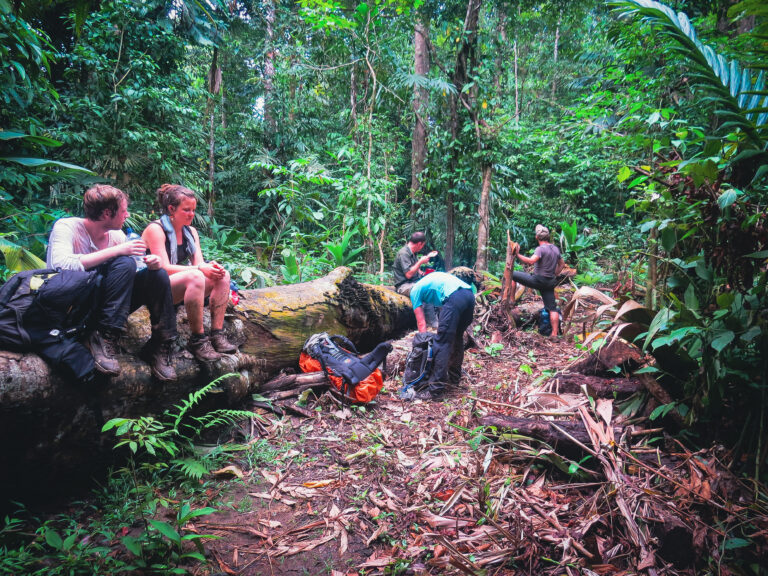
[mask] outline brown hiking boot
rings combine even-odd
[[[221,355],[213,347],[209,338],[204,334],[199,335],[192,335],[188,342],[187,348],[195,357],[198,361],[205,362],[212,362],[220,359]]]
[[[150,367],[152,374],[160,381],[173,381],[177,379],[177,375],[174,367],[172,364],[172,358],[174,347],[174,340],[172,339],[158,344],[151,338],[140,352],[140,356]]]
[[[106,330],[102,333],[100,330],[94,330],[89,336],[85,344],[90,351],[93,357],[96,369],[102,373],[111,376],[116,376],[120,374],[121,369],[117,359],[115,357],[119,349],[118,342],[119,338],[119,334],[113,331]]]
[[[228,340],[223,330],[211,330],[210,340],[213,347],[217,352],[225,354],[231,354],[238,351],[237,347]]]

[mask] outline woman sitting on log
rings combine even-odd
[[[557,280],[557,270],[564,265],[559,248],[550,243],[550,232],[545,226],[538,224],[535,228],[535,236],[539,245],[535,250],[533,256],[529,257],[520,254],[519,250],[516,251],[517,258],[526,265],[534,265],[534,274],[518,271],[512,272],[511,293],[513,298],[516,291],[516,283],[518,282],[523,285],[540,291],[545,309],[549,312],[552,329],[551,338],[556,339],[559,334],[560,319],[557,307],[554,290]]]
[[[163,184],[157,192],[158,202],[163,212],[160,220],[149,223],[142,236],[151,253],[157,255],[169,276],[174,303],[184,302],[191,331],[188,348],[198,360],[205,362],[217,361],[223,353],[233,353],[238,350],[226,337],[222,330],[225,312],[230,292],[230,274],[216,261],[205,262],[201,251],[198,233],[191,225],[195,215],[197,201],[193,191],[180,185]],[[203,310],[206,296],[208,296],[211,320],[211,333],[210,338],[204,334],[203,319]]]

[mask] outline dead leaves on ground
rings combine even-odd
[[[692,454],[676,446],[674,457],[662,453],[661,434],[615,433],[624,418],[612,399],[590,399],[586,393],[559,394],[555,379],[523,378],[506,401],[488,394],[499,374],[481,366],[483,379],[474,378],[472,392],[443,403],[405,403],[385,392],[365,414],[330,404],[311,419],[275,418],[269,431],[273,438],[289,438],[294,447],[279,461],[244,475],[258,510],[238,519],[248,525],[230,528],[251,541],[223,554],[224,541],[217,542],[219,557],[237,559],[231,566],[263,566],[278,558],[309,558],[312,554],[334,559],[332,574],[351,574],[363,570],[369,575],[395,572],[395,566],[408,566],[415,574],[637,574],[690,574],[690,556],[706,557],[723,544],[725,525],[738,525],[750,501],[741,486],[715,456],[715,450]],[[583,462],[572,462],[535,439],[476,427],[478,416],[492,412],[558,421],[580,422],[589,435]],[[570,464],[589,468],[593,475],[582,483],[566,472]],[[768,521],[751,519],[754,533],[768,533]],[[675,557],[668,550],[687,546],[691,555]],[[522,351],[506,367],[530,361]],[[224,535],[227,526],[210,524],[206,527]],[[561,470],[550,464],[560,458]],[[713,514],[711,502],[721,508]]]

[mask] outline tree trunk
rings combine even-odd
[[[273,104],[274,95],[273,82],[275,72],[274,59],[275,55],[274,46],[274,35],[275,5],[273,0],[268,0],[265,3],[265,24],[266,22],[265,37],[264,76],[264,119],[270,134],[274,134],[276,130],[276,124],[274,115]]]
[[[221,70],[218,64],[218,48],[214,48],[211,65],[209,70],[208,83],[209,94],[208,101],[209,125],[209,148],[208,201],[207,214],[209,218],[213,219],[215,214],[214,206],[215,202],[215,189],[214,185],[215,171],[215,97],[220,91],[222,79]]]
[[[515,306],[516,296],[513,292],[512,274],[517,253],[519,250],[519,245],[511,240],[509,230],[507,230],[507,243],[505,263],[505,267],[503,275],[501,303],[502,310],[507,317],[510,326],[515,327],[516,323],[512,310]]]
[[[415,86],[414,91],[413,103],[414,123],[412,142],[412,162],[411,203],[410,210],[411,222],[415,224],[415,213],[420,186],[420,177],[426,165],[426,140],[427,134],[424,116],[426,112],[428,93],[424,87]],[[427,77],[429,72],[430,64],[428,45],[428,29],[423,23],[420,17],[417,17],[415,25],[414,42],[414,71],[416,75]]]
[[[557,25],[555,31],[554,48],[553,55],[553,65],[554,63],[553,72],[551,90],[551,97],[554,102],[556,93],[557,81],[557,72],[558,50],[559,46],[560,32],[561,16],[558,16],[558,20]]]
[[[516,125],[519,125],[520,113],[520,105],[518,75],[518,50],[517,41],[515,38],[513,50],[514,54],[514,90],[515,94],[514,98],[515,104],[515,121]]]
[[[351,130],[353,135],[353,139],[358,146],[359,144],[357,110],[357,84],[356,67],[353,63],[350,68],[350,114]]]
[[[218,405],[237,406],[283,368],[296,367],[303,343],[312,334],[324,331],[346,335],[363,351],[370,350],[378,343],[415,326],[415,319],[408,299],[382,287],[357,283],[348,268],[339,268],[321,279],[301,284],[243,291],[240,304],[228,312],[225,326],[230,339],[240,344],[240,353],[226,356],[211,367],[200,366],[186,350],[175,355],[174,362],[179,378],[174,382],[161,384],[153,380],[147,365],[135,356],[150,334],[147,310],[141,309],[129,317],[127,332],[121,343],[127,352],[120,355],[121,373],[118,377],[101,380],[89,387],[65,379],[53,371],[36,355],[0,351],[0,438],[11,439],[0,452],[0,486],[8,495],[39,486],[52,478],[79,477],[104,463],[111,441],[100,434],[101,424],[112,418],[159,414],[182,398],[221,375],[231,373],[235,375],[219,384],[223,392],[208,397]],[[188,324],[182,307],[179,314],[179,332],[188,335]]]
[[[453,142],[458,141],[459,129],[459,110],[464,87],[469,79],[470,69],[477,42],[477,30],[482,0],[469,0],[462,33],[462,40],[456,58],[452,82],[457,92],[450,96],[450,131]],[[459,189],[458,176],[452,176],[451,187],[446,196],[446,230],[445,265],[447,270],[453,267],[453,253],[455,237],[454,210],[455,191]],[[458,175],[459,157],[459,147],[455,147],[451,156],[450,167],[450,174]]]
[[[658,230],[655,226],[650,232],[649,247],[649,258],[646,285],[645,307],[655,311],[656,303],[657,277]]]
[[[489,163],[482,166],[482,180],[480,201],[478,211],[479,222],[478,223],[478,237],[475,270],[479,272],[487,270],[488,243],[489,237],[490,197],[490,193],[492,177],[492,167]]]

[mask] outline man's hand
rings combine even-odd
[[[121,254],[128,256],[144,256],[147,250],[147,246],[143,239],[137,239],[136,240],[132,240],[119,245],[122,250]]]
[[[146,264],[148,269],[153,270],[157,270],[161,269],[162,265],[161,260],[158,255],[151,254],[144,256],[144,261]]]

